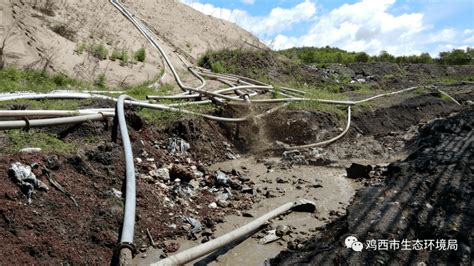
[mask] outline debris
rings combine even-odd
[[[122,192],[117,189],[113,188],[111,190],[112,195],[113,195],[118,198],[122,198]]]
[[[216,209],[218,207],[216,202],[213,202],[209,204],[208,207],[208,208],[212,209]]]
[[[142,159],[137,157],[136,159],[135,157],[135,162],[138,164],[140,164],[144,161]]]
[[[264,237],[259,241],[260,243],[265,245],[280,239],[280,237],[276,235],[276,230],[271,230],[269,231],[268,231],[266,236]]]
[[[36,153],[41,152],[42,149],[40,148],[24,148],[22,149],[18,152],[25,153]]]
[[[158,169],[152,170],[148,173],[153,177],[158,178],[164,181],[169,181],[170,179],[170,173],[168,168],[160,168]]]
[[[59,159],[57,155],[52,155],[47,157],[47,165],[48,169],[55,170],[59,169],[60,167]]]
[[[281,237],[288,234],[290,231],[290,227],[286,225],[278,225],[276,228],[276,235],[279,237]]]
[[[348,168],[346,168],[347,176],[349,178],[355,179],[360,178],[370,178],[370,176],[369,174],[372,170],[372,166],[368,165],[364,165],[356,163],[354,163]]]
[[[28,203],[31,203],[31,197],[34,192],[35,188],[42,190],[47,191],[49,190],[48,186],[41,181],[37,179],[34,173],[32,173],[31,166],[25,165],[19,162],[14,162],[16,163],[12,163],[8,171],[9,176],[18,184],[23,191],[26,190],[27,197],[28,199]]]
[[[170,243],[166,245],[165,244],[165,248],[166,252],[171,253],[173,253],[179,250],[180,246],[179,243],[173,242]]]
[[[153,237],[152,237],[150,232],[148,228],[146,229],[147,233],[148,236],[152,247],[156,247],[156,245],[153,239]]]
[[[188,150],[191,148],[190,144],[184,140],[180,138],[170,138],[168,141],[168,145],[167,149],[174,155],[186,155]]]
[[[194,179],[195,177],[193,171],[189,170],[185,167],[181,165],[176,165],[175,163],[169,172],[169,176],[171,179],[172,180],[179,179],[186,183]]]
[[[43,173],[47,176],[48,180],[51,184],[54,187],[63,193],[72,200],[75,205],[75,206],[79,208],[79,205],[73,196],[62,187],[58,182],[53,179],[51,175],[51,171],[48,168],[44,167],[43,168]]]
[[[229,180],[227,176],[224,172],[220,171],[217,171],[216,174],[216,186],[221,186],[225,187],[229,185],[228,182],[229,184],[228,180]]]
[[[197,220],[191,217],[185,217],[184,216],[183,221],[191,225],[192,226],[191,231],[192,234],[194,234],[198,233],[202,231],[202,227],[201,223]]]
[[[243,185],[241,189],[241,191],[242,193],[253,194],[254,192],[253,188],[247,185]]]

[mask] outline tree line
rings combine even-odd
[[[416,63],[433,64],[456,65],[461,65],[474,64],[474,48],[458,49],[454,49],[450,51],[441,52],[437,58],[432,58],[429,53],[421,53],[420,55],[398,56],[392,55],[386,51],[381,51],[379,55],[371,56],[364,52],[350,52],[337,48],[327,46],[322,48],[310,47],[294,48],[278,51],[278,53],[282,54],[289,58],[306,64],[319,63],[343,63],[366,62],[380,62],[403,63]]]

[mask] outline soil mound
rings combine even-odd
[[[407,264],[424,263],[428,265],[443,264],[470,264],[472,257],[471,249],[474,243],[474,184],[473,180],[474,110],[470,109],[450,118],[435,121],[422,128],[417,139],[418,149],[403,161],[390,164],[385,185],[370,187],[359,191],[354,201],[348,209],[347,215],[335,221],[309,241],[302,250],[295,252],[284,252],[270,262],[275,265],[313,264],[318,265],[336,264],[349,265],[372,264],[379,263],[383,264],[398,263]],[[426,248],[403,250],[398,249],[378,250],[367,249],[367,241],[376,240],[396,240],[401,241],[406,240],[410,241],[425,240],[438,240],[455,241],[457,245],[456,250],[442,250]],[[344,246],[344,242],[347,236],[354,236],[364,244],[364,251],[356,252]]]

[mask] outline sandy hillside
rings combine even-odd
[[[22,67],[29,67],[64,73],[70,76],[90,81],[96,81],[100,75],[105,74],[108,85],[133,84],[156,78],[163,68],[163,63],[157,52],[148,44],[143,36],[106,0],[69,0],[65,1],[37,0],[13,0],[0,2],[1,16],[1,39],[8,35],[5,50],[5,57],[7,65],[16,65]],[[133,13],[145,21],[160,39],[162,45],[171,57],[177,68],[183,70],[184,66],[172,52],[176,52],[192,62],[208,49],[251,47],[248,43],[264,46],[254,36],[234,24],[207,16],[177,1],[168,0],[162,1],[123,1]],[[124,63],[120,59],[113,61],[109,59],[113,50],[126,51],[129,59],[133,59],[133,53],[143,47],[146,52],[145,62]],[[102,44],[107,50],[107,59],[100,60],[83,48]],[[169,74],[164,81],[172,81]]]

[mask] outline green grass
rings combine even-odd
[[[83,88],[87,86],[87,83],[70,78],[63,74],[50,74],[44,71],[32,70],[21,70],[14,67],[8,67],[0,70],[0,92],[14,92],[23,91],[44,92],[48,92],[59,87],[74,87]]]
[[[134,59],[139,62],[145,62],[146,54],[146,53],[144,48],[141,48],[135,52],[134,55]]]
[[[66,153],[70,153],[75,151],[80,146],[75,143],[68,143],[61,141],[63,140],[58,139],[56,135],[35,130],[26,131],[18,130],[9,130],[5,131],[5,135],[7,135],[10,141],[10,145],[7,149],[11,152],[15,152],[21,149],[29,147],[34,147],[41,148],[45,152]]]
[[[165,123],[173,122],[182,119],[195,118],[199,117],[191,114],[186,114],[178,112],[171,111],[157,110],[143,108],[138,111],[138,115],[144,118],[147,123],[152,124],[159,125]],[[207,104],[205,105],[194,105],[182,107],[182,109],[199,113],[208,113],[215,109],[213,104]],[[175,100],[174,103],[178,103]],[[165,102],[168,103],[170,102]]]
[[[292,102],[288,105],[288,109],[293,110],[315,110],[333,113],[337,114],[338,116],[345,117],[346,115],[346,107],[330,104],[321,103],[316,101],[299,101],[297,102]],[[295,88],[306,92],[304,97],[306,98],[336,100],[346,100],[343,95],[339,93],[334,91],[334,87],[332,86],[319,87],[317,88],[309,86],[296,86]]]

